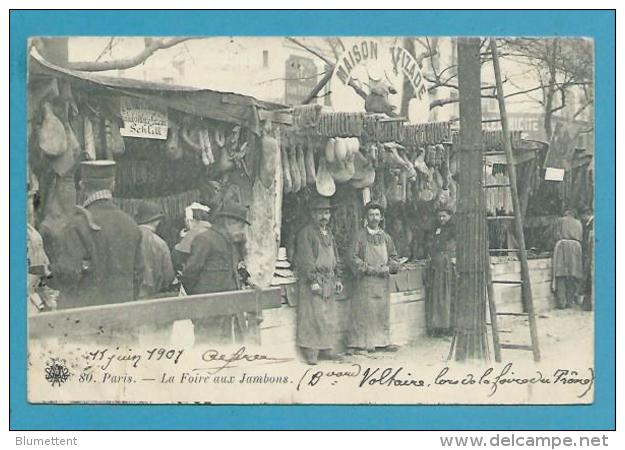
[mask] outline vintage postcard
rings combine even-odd
[[[28,43],[28,186],[28,351],[27,396],[30,403],[293,404],[591,404],[595,395],[594,264],[594,41],[589,38],[548,37],[360,36],[324,37],[68,36],[31,38]]]

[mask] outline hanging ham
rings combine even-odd
[[[38,140],[40,148],[49,156],[54,157],[62,155],[67,149],[67,139],[65,129],[62,122],[58,119],[54,113],[52,106],[49,102],[44,102],[42,106],[43,116],[43,120],[38,132]]]
[[[285,146],[282,146],[281,151],[281,158],[283,177],[283,189],[285,193],[292,192],[293,189],[289,161],[287,153]]]
[[[278,152],[280,151],[277,139],[267,134],[264,134],[261,140],[261,149],[262,155],[259,173],[259,177],[262,183],[265,187],[270,188],[275,177],[275,172],[277,165]]]
[[[287,149],[289,158],[289,162],[291,173],[291,179],[293,188],[293,192],[297,192],[302,188],[301,181],[301,176],[299,168],[299,164],[297,160],[296,151],[295,147],[293,145]]]
[[[316,184],[316,188],[318,193],[323,196],[328,197],[332,196],[336,192],[336,188],[334,180],[331,175],[326,166],[325,158],[321,157],[319,161],[319,167],[317,171]]]
[[[179,128],[175,123],[170,123],[166,144],[166,156],[171,160],[177,160],[181,158],[183,154],[182,148],[179,141]]]

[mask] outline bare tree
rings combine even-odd
[[[94,72],[128,69],[139,65],[143,63],[155,53],[160,50],[169,48],[194,38],[192,37],[185,37],[181,38],[144,38],[145,45],[142,51],[128,58],[104,60],[102,58],[105,54],[110,53],[115,41],[112,37],[101,53],[95,61],[87,61],[67,62],[67,49],[65,49],[65,61],[52,61],[61,64],[66,68],[76,70]],[[33,40],[32,45],[38,49],[42,55],[46,55],[50,53],[48,50],[55,45],[60,44],[67,47],[67,38],[39,38]]]

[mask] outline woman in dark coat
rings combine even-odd
[[[426,329],[429,336],[438,336],[449,335],[453,333],[453,318],[455,298],[456,280],[455,260],[456,254],[456,239],[455,226],[452,220],[452,211],[448,209],[439,209],[437,212],[438,226],[431,235],[427,245],[430,264],[426,274],[426,300],[425,304],[426,320]]]

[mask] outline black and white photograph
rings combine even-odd
[[[165,36],[40,36],[29,39],[27,70],[28,351],[27,390],[30,403],[295,404],[590,404],[595,393],[594,264],[594,42],[591,38],[502,36],[463,37],[423,36]]]

